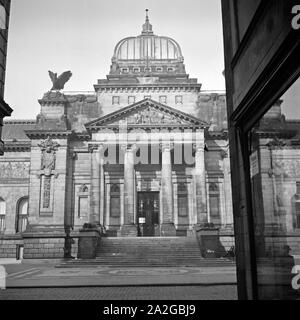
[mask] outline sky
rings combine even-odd
[[[221,5],[219,0],[105,0],[12,0],[9,34],[6,77],[5,100],[13,109],[12,119],[34,119],[40,110],[38,99],[42,98],[43,94],[51,89],[51,83],[48,73],[48,69],[59,74],[70,69],[73,75],[65,87],[64,91],[94,91],[93,85],[108,74],[115,45],[124,37],[140,35],[145,18],[145,8],[149,9],[150,22],[156,35],[167,36],[175,39],[181,47],[185,62],[186,70],[190,77],[197,78],[202,85],[202,90],[225,90],[225,80],[222,74],[224,67],[223,44],[221,12]]]

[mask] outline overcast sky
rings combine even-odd
[[[51,87],[48,70],[60,73],[70,69],[74,75],[65,87],[65,91],[93,91],[93,86],[98,79],[105,78],[109,71],[114,48],[118,41],[125,37],[140,35],[145,18],[145,8],[149,9],[149,16],[155,34],[173,37],[180,44],[185,60],[186,69],[190,76],[198,78],[203,90],[225,90],[225,82],[222,73],[224,66],[221,14],[221,6],[219,0],[105,0],[12,0],[6,79],[5,100],[14,110],[11,118],[34,118],[39,113],[40,107],[37,100],[41,98]]]

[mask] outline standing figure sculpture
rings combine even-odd
[[[41,170],[44,170],[44,172],[46,176],[50,176],[52,172],[55,168],[55,162],[56,152],[59,145],[57,142],[52,141],[52,139],[48,136],[46,140],[43,141],[39,144],[38,145],[41,149],[42,153],[41,162]]]
[[[57,91],[64,89],[64,86],[66,82],[70,79],[72,75],[71,71],[67,71],[63,73],[58,77],[57,78],[57,73],[53,73],[52,71],[49,71],[49,75],[51,80],[53,84],[51,91],[55,90],[59,90]]]

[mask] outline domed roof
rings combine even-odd
[[[154,35],[152,29],[152,25],[150,24],[147,9],[146,12],[146,21],[143,26],[143,29],[141,35],[134,37],[129,37],[125,38],[118,42],[116,46],[114,51],[113,62],[128,60],[175,60],[179,62],[183,62],[183,58],[180,46],[174,39],[167,37]]]

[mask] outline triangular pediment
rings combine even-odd
[[[150,99],[145,99],[141,101],[121,109],[90,122],[85,125],[88,130],[94,131],[99,128],[108,127],[117,127],[125,124],[129,127],[189,127],[204,128],[209,126],[207,123],[195,117]]]

